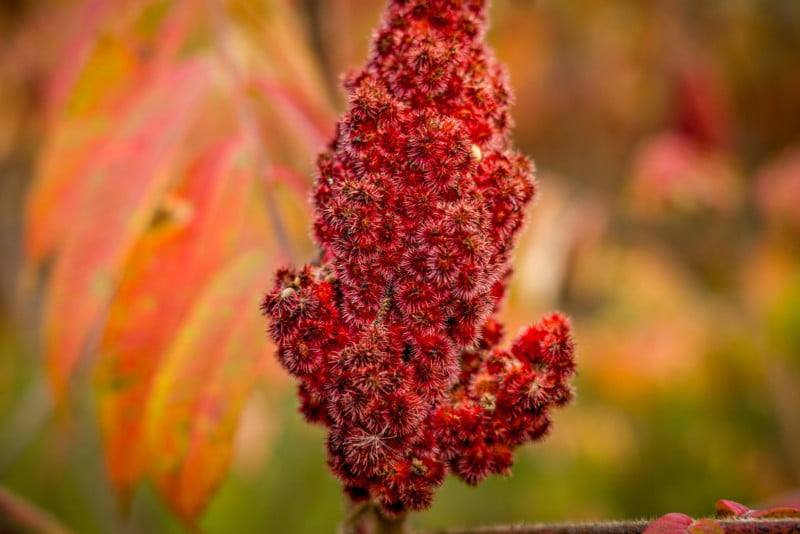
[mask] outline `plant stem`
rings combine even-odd
[[[374,504],[371,502],[363,502],[358,504],[350,503],[350,511],[343,521],[342,521],[337,530],[337,534],[358,534],[363,521],[373,509]]]
[[[361,534],[367,532],[371,534],[412,534],[407,528],[406,518],[406,513],[396,516],[387,516],[382,513],[379,505],[372,501],[368,501],[353,505],[347,517],[342,521],[337,532],[340,534]]]
[[[543,524],[522,524],[479,527],[436,531],[427,534],[546,534],[591,534],[640,534],[651,522],[642,520],[643,521],[629,521],[594,523],[565,523]]]
[[[651,522],[646,520],[626,521],[583,523],[523,524],[429,531],[425,534],[641,534]],[[715,520],[724,530],[725,534],[742,534],[756,532],[764,534],[800,534],[800,519],[743,519]]]
[[[376,507],[375,512],[375,527],[374,534],[409,534],[409,530],[407,529],[406,514],[402,514],[395,517],[388,517],[382,514],[379,508]]]
[[[49,514],[4,488],[0,487],[0,532],[9,534],[20,533],[55,534],[70,534],[70,531]]]

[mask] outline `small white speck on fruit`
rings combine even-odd
[[[470,148],[471,154],[472,159],[479,163],[480,162],[482,161],[483,157],[483,153],[480,147],[476,144],[472,144]]]

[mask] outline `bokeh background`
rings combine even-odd
[[[508,68],[515,93],[516,146],[536,160],[541,193],[517,248],[512,292],[503,312],[510,334],[554,307],[572,316],[580,358],[576,402],[558,413],[548,441],[520,449],[512,477],[494,478],[473,489],[449,479],[429,511],[414,515],[413,524],[427,529],[493,523],[631,518],[675,512],[709,516],[717,499],[728,498],[753,506],[800,501],[800,252],[800,3],[795,0],[617,0],[492,0],[489,41]],[[116,504],[103,462],[90,370],[75,374],[70,399],[56,403],[47,383],[42,311],[48,280],[25,256],[26,194],[49,174],[71,166],[70,151],[57,152],[63,116],[84,113],[107,114],[97,135],[113,132],[120,110],[101,105],[108,94],[137,87],[136,69],[168,69],[188,58],[208,58],[229,74],[218,79],[199,119],[179,141],[185,154],[208,142],[208,131],[247,129],[260,143],[272,174],[265,199],[279,211],[295,262],[307,262],[314,256],[306,197],[315,157],[345,104],[339,85],[340,74],[362,63],[382,6],[381,0],[213,0],[195,3],[160,0],[6,0],[0,4],[0,484],[49,511],[79,533],[181,532],[184,528],[147,483],[136,492],[126,513]],[[339,487],[325,467],[323,429],[306,425],[297,413],[292,385],[275,365],[266,365],[241,415],[230,472],[199,523],[205,532],[331,532],[345,510]],[[285,242],[267,235],[262,246],[279,263],[289,260]],[[250,119],[234,121],[244,99]],[[103,220],[88,207],[74,217]]]

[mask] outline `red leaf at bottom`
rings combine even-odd
[[[721,525],[712,519],[703,519],[695,521],[690,517],[684,514],[676,513],[671,513],[663,516],[652,522],[645,530],[643,534],[724,534],[724,530]]]

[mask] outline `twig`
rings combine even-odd
[[[583,523],[524,524],[430,531],[423,534],[641,534],[651,522],[646,520],[635,520],[625,521]],[[800,534],[800,519],[730,519],[728,520],[715,520],[724,530],[725,534],[742,534],[756,532],[766,534]]]
[[[351,534],[358,525],[373,508],[374,504],[369,501],[365,501],[356,505],[351,509],[346,517],[342,521],[337,529],[337,534]]]
[[[363,532],[369,532],[373,534],[411,534],[408,529],[406,520],[407,514],[401,514],[397,516],[387,516],[382,513],[379,506],[373,501],[367,501],[356,505],[352,508],[347,516],[342,522],[337,530],[337,534],[353,534]]]
[[[54,518],[44,511],[4,488],[0,487],[0,532],[9,534],[20,533],[55,534],[71,534],[71,531],[62,525]]]
[[[542,534],[546,533],[557,534],[576,534],[580,533],[605,534],[637,534],[642,532],[650,522],[642,520],[642,521],[591,523],[523,524],[492,526],[434,531],[425,534]]]
[[[408,534],[409,532],[407,528],[406,515],[405,513],[395,517],[389,517],[382,514],[379,508],[376,507],[375,512],[375,534]]]

